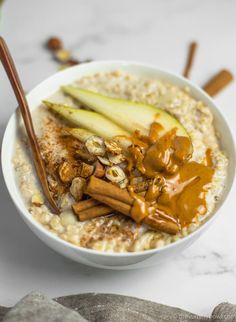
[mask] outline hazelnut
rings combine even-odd
[[[106,151],[105,152],[105,147],[103,139],[97,136],[91,136],[86,140],[85,145],[87,149],[91,154],[99,156],[104,156]]]
[[[73,196],[76,201],[80,201],[82,199],[84,191],[84,186],[85,188],[86,181],[85,179],[80,177],[75,177],[77,178],[74,178],[70,187],[70,192],[72,196]]]
[[[52,37],[48,39],[47,44],[47,48],[50,50],[54,51],[58,50],[62,48],[62,43],[60,39],[56,37]]]
[[[108,165],[108,166],[112,165],[109,159],[106,157],[97,156],[98,160],[104,165]]]
[[[97,162],[96,167],[94,172],[94,176],[100,178],[104,177],[105,173],[105,169],[103,165],[99,162]]]
[[[106,148],[107,152],[114,155],[118,155],[121,154],[122,150],[121,146],[119,146],[119,145],[116,141],[112,140],[106,140],[104,141]]]
[[[96,157],[93,155],[92,155],[89,153],[80,149],[81,150],[76,150],[75,154],[75,158],[77,158],[81,160],[86,161],[89,163],[92,163],[96,161]]]
[[[115,183],[119,183],[127,178],[123,170],[118,166],[113,166],[111,167],[107,167],[105,177],[110,181]]]
[[[76,173],[76,172],[72,165],[66,161],[59,166],[58,170],[59,176],[61,180],[63,183],[67,183],[71,182],[74,177],[75,177]]]
[[[128,185],[129,182],[127,178],[125,178],[125,179],[120,182],[119,181],[119,186],[121,189],[125,189]]]
[[[94,166],[83,162],[81,165],[80,176],[84,178],[86,178],[92,175],[94,171]]]
[[[124,160],[125,162],[125,156],[122,154],[115,155],[113,154],[108,153],[108,157],[110,162],[113,164],[119,164],[123,162]]]

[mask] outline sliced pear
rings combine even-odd
[[[95,133],[93,133],[85,129],[79,128],[66,128],[66,132],[72,136],[76,138],[80,141],[83,142],[88,141],[86,140],[90,138],[90,137],[95,135]]]
[[[88,107],[97,112],[102,114],[117,124],[121,126],[131,133],[138,129],[142,134],[147,135],[149,131],[150,126],[153,122],[157,122],[162,125],[163,129],[160,133],[162,135],[174,128],[177,128],[177,134],[180,136],[188,136],[188,134],[183,126],[179,122],[178,120],[162,109],[147,104],[137,103],[131,101],[108,97],[85,89],[82,89],[69,86],[63,86],[62,90]]]
[[[96,134],[106,139],[109,139],[115,136],[122,135],[126,136],[130,134],[129,133],[102,115],[95,112],[70,107],[65,105],[57,104],[47,101],[42,102],[50,109],[54,111],[63,117],[67,120],[80,127],[82,127],[90,131],[92,131]]]

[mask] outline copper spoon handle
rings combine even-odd
[[[0,36],[0,58],[2,62],[4,68],[12,86],[14,92],[20,108],[21,114],[23,118],[29,141],[33,157],[33,159],[37,174],[42,186],[42,188],[47,198],[49,203],[53,209],[56,214],[60,212],[53,198],[49,189],[46,171],[45,169],[44,162],[42,158],[37,140],[34,129],[31,116],[26,98],[14,63],[8,48],[3,38]]]

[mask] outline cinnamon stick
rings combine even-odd
[[[77,213],[78,213],[84,210],[86,210],[94,207],[100,205],[100,202],[96,200],[91,198],[91,199],[84,200],[76,203],[72,205],[72,207],[76,214]]]
[[[73,204],[72,207],[73,211],[80,221],[84,221],[92,219],[98,217],[107,215],[115,211],[111,208],[102,204],[97,200],[90,198],[91,199],[84,200]],[[149,181],[143,181],[145,182],[141,182],[138,184],[133,185],[134,192],[138,193],[145,192],[147,189],[149,185]]]
[[[231,82],[232,82],[233,78],[233,76],[231,72],[223,69],[210,79],[203,87],[203,88],[210,96],[214,96],[215,95],[219,92]]]
[[[98,217],[108,215],[115,211],[110,207],[106,205],[102,204],[96,200],[98,203],[98,205],[78,212],[73,208],[74,212],[77,216],[80,221],[84,221],[93,219]],[[96,199],[92,199],[90,200],[94,200]]]
[[[98,200],[103,203],[107,205],[113,209],[127,216],[130,216],[131,205],[130,205],[125,202],[121,200],[118,200],[113,197],[110,197],[102,194],[96,193],[98,194],[91,194],[91,195],[94,199]],[[133,199],[131,198],[132,199],[132,203],[133,203]],[[122,190],[119,188],[118,188],[118,189]],[[127,193],[128,195],[128,192]]]
[[[89,181],[86,191],[91,197],[109,206],[109,207],[122,213],[125,215],[130,217],[132,205],[135,200],[130,196],[128,192],[117,187],[103,180],[96,178],[92,176]],[[157,209],[156,212],[144,218],[143,222],[148,225],[155,230],[160,230],[167,233],[172,234],[176,234],[179,230],[178,224],[173,217],[171,222],[160,216],[162,212]]]
[[[189,76],[194,60],[196,52],[197,47],[197,43],[196,42],[192,42],[189,47],[187,59],[185,67],[183,72],[183,76],[187,78],[189,78]]]
[[[118,201],[120,201],[129,205],[132,205],[133,201],[133,199],[126,190],[121,189],[113,184],[97,178],[93,176],[91,176],[88,182],[86,189],[85,188],[85,193],[91,196],[92,195],[97,195],[102,194],[102,196],[112,198]]]

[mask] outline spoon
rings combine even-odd
[[[21,114],[23,118],[26,130],[29,140],[31,150],[36,171],[43,190],[51,207],[55,213],[59,213],[60,211],[57,205],[50,192],[44,162],[41,155],[40,150],[34,129],[31,116],[28,105],[21,82],[20,81],[16,68],[11,55],[7,46],[3,38],[0,36],[0,58],[1,60],[14,92],[20,108]]]

